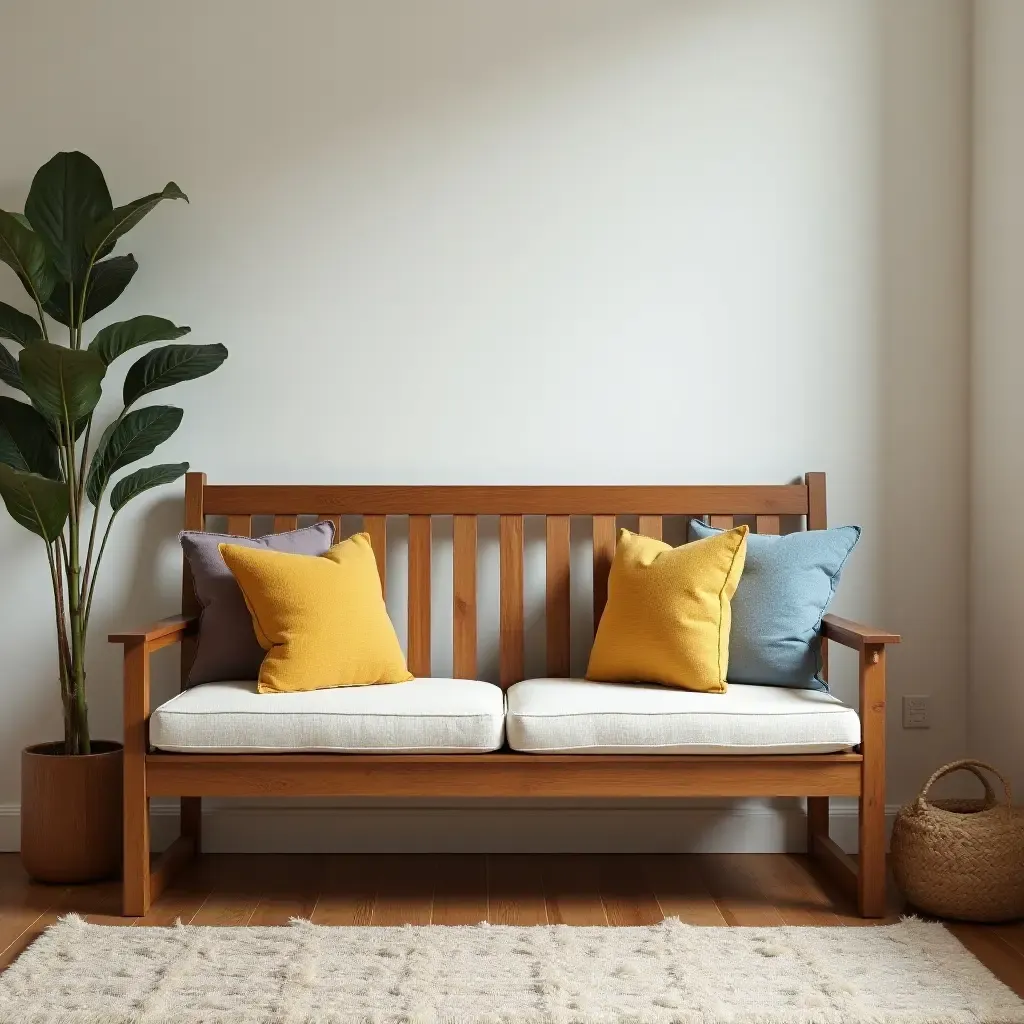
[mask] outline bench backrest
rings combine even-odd
[[[505,688],[524,677],[524,516],[546,517],[546,664],[550,676],[568,676],[570,651],[570,517],[586,517],[592,520],[594,628],[606,603],[608,573],[615,545],[617,516],[638,516],[639,533],[661,538],[664,516],[707,516],[712,526],[730,528],[739,517],[758,533],[779,534],[782,517],[801,517],[809,530],[826,527],[825,474],[808,473],[803,483],[775,486],[395,486],[209,485],[203,473],[188,473],[186,480],[185,529],[204,530],[209,516],[226,517],[228,534],[251,536],[253,516],[273,517],[274,533],[295,529],[302,515],[333,521],[340,539],[342,515],[361,515],[378,561],[382,584],[386,587],[385,548],[389,516],[408,516],[408,664],[413,675],[428,676],[431,670],[431,578],[432,516],[453,516],[453,664],[455,677],[477,678],[477,517],[499,517],[500,611],[500,683]],[[183,611],[198,612],[186,564],[183,585]]]

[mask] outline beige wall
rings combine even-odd
[[[1024,422],[1021,382],[1024,378],[1024,98],[1024,6],[1014,0],[980,0],[976,5],[973,199],[973,326],[971,350],[971,627],[970,752],[1009,770],[1019,791],[1024,785],[1024,673],[1019,662],[1024,552],[1015,528],[1018,510],[1024,502],[1024,465],[1021,453]]]
[[[105,167],[115,199],[128,199],[176,179],[193,202],[158,210],[129,239],[142,269],[110,320],[148,311],[193,325],[195,341],[226,342],[232,357],[218,374],[165,397],[186,407],[184,426],[161,452],[167,461],[188,458],[214,481],[393,482],[780,482],[817,468],[829,472],[831,522],[863,524],[865,537],[846,574],[836,609],[904,631],[907,644],[892,657],[890,800],[906,798],[934,765],[966,749],[966,470],[968,5],[960,0],[526,0],[520,3],[185,0],[170,6],[150,0],[41,0],[4,6],[0,53],[0,207],[18,207],[35,168],[58,149],[83,148]],[[59,731],[42,553],[12,524],[0,519],[4,715],[0,716],[0,803],[17,812],[17,749]],[[102,639],[108,628],[176,607],[180,495],[161,492],[126,515],[98,597],[90,676],[95,735],[118,735],[118,666]],[[931,693],[935,725],[925,733],[899,730],[902,693]],[[483,634],[484,663],[493,666],[494,565],[488,561],[483,582],[492,617]],[[435,619],[439,670],[450,660],[449,619]],[[850,660],[836,657],[836,691],[854,700]],[[437,558],[437,595],[447,594],[445,551]],[[536,592],[543,566],[533,548],[527,573]],[[3,277],[2,298],[16,300],[19,290]],[[389,595],[402,622],[402,589]]]

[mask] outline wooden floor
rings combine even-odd
[[[185,923],[222,926],[285,925],[293,915],[330,925],[471,924],[484,920],[498,924],[646,925],[673,915],[688,923],[713,926],[818,925],[865,926],[847,895],[833,886],[805,856],[756,854],[706,855],[204,855],[184,872],[145,918],[127,919],[117,916],[121,890],[116,882],[82,887],[45,886],[27,880],[16,854],[0,854],[0,970],[60,916],[74,910],[96,923],[140,926]],[[1024,998],[1024,924],[986,926],[958,924],[948,927],[998,976]],[[890,916],[880,923],[897,921],[901,907],[892,893]]]

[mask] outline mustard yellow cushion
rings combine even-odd
[[[732,599],[742,573],[746,551],[747,526],[743,526],[675,548],[661,541],[620,530],[608,581],[608,598],[593,645],[586,676],[590,680],[614,682],[640,681],[653,682],[701,692],[726,692]]]
[[[412,679],[384,603],[379,576],[368,535],[363,532],[337,544],[318,557],[249,548],[222,542],[218,549],[238,583],[251,614],[257,639],[267,652],[261,665],[258,678],[258,692],[297,692],[331,687],[400,682]]]

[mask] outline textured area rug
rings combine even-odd
[[[47,931],[0,979],[0,1019],[6,1024],[424,1024],[487,1022],[510,1024],[677,1024],[1016,1024],[1024,1021],[1024,1005],[939,924],[910,921],[883,927],[700,928],[669,921],[650,927],[467,927],[341,928],[294,922],[291,927],[218,928],[210,927],[136,928],[95,926],[69,916]]]

